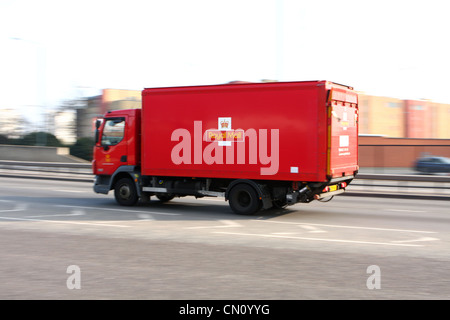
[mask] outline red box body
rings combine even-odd
[[[330,178],[354,174],[358,169],[358,120],[357,95],[351,88],[326,81],[253,83],[169,88],[150,88],[143,91],[142,108],[141,165],[142,175],[164,176],[302,181],[325,181]]]

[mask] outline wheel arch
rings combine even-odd
[[[234,180],[229,184],[227,189],[225,193],[225,200],[228,201],[229,199],[229,194],[230,192],[233,188],[234,187],[239,184],[246,184],[254,188],[259,198],[262,202],[264,210],[272,207],[272,201],[270,193],[268,189],[265,185],[258,184],[258,183],[252,180],[246,179],[236,179],[238,180]]]
[[[135,183],[138,196],[140,197],[142,194],[140,186],[141,182],[140,180],[141,176],[140,175],[140,171],[135,167],[137,166],[120,166],[115,172],[112,176],[110,180],[110,184],[109,188],[110,190],[114,189],[116,184],[120,179],[125,178],[129,178]]]
[[[262,191],[260,187],[255,181],[246,179],[236,179],[238,180],[234,180],[229,184],[225,193],[225,200],[228,200],[230,191],[231,191],[233,187],[239,184],[246,184],[252,186],[255,190],[260,198],[264,195],[263,194]]]

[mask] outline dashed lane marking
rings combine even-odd
[[[71,213],[61,214],[56,214],[42,215],[26,216],[23,218],[37,218],[56,217],[63,217],[80,216],[85,215],[85,212],[80,210],[72,210],[72,212]]]
[[[425,213],[426,211],[421,210],[417,210],[401,209],[386,209],[386,211],[399,212],[403,212],[420,213]]]
[[[312,223],[300,223],[296,222],[280,221],[264,220],[254,219],[253,221],[263,222],[267,223],[271,223],[286,224],[304,226],[316,226],[320,227],[341,228],[356,229],[367,230],[384,231],[401,232],[420,233],[424,233],[431,234],[436,233],[438,232],[432,231],[419,230],[401,229],[386,228],[368,227],[359,226],[339,225],[320,224]]]
[[[40,222],[51,223],[68,224],[81,225],[102,226],[116,227],[123,228],[128,228],[131,226],[123,225],[112,224],[102,223],[94,223],[88,222],[72,221],[52,220],[43,219],[29,218],[6,217],[1,216],[0,215],[0,219],[4,220],[21,221],[27,221]]]
[[[143,221],[153,221],[154,219],[150,214],[140,213],[137,216]]]
[[[0,210],[0,213],[11,212],[25,211],[27,207],[27,205],[23,203],[19,204],[17,204],[14,209],[10,209]],[[10,202],[5,200],[4,200],[4,202]]]
[[[391,242],[396,243],[403,243],[418,242],[431,241],[435,241],[439,240],[438,238],[426,237],[421,237],[421,238],[409,240],[393,241]]]
[[[300,225],[300,227],[306,230],[308,230],[309,233],[326,233],[327,231],[321,229],[311,225]]]
[[[132,213],[153,214],[160,215],[177,216],[181,214],[177,213],[171,213],[161,212],[149,211],[125,209],[108,208],[100,207],[77,206],[68,205],[55,205],[58,207],[72,208],[87,209],[95,210],[114,211]]]
[[[234,221],[230,220],[217,220],[222,223],[222,225],[210,226],[201,226],[187,227],[184,229],[201,229],[218,228],[223,228],[238,227],[242,227],[242,225]]]
[[[375,245],[392,246],[416,247],[423,247],[423,245],[415,244],[404,243],[382,242],[360,241],[353,240],[337,239],[312,238],[275,234],[258,234],[246,233],[226,232],[216,231],[212,233],[219,234],[233,235],[244,236],[258,237],[271,238],[277,238],[299,240],[317,241],[328,242],[344,243],[361,244]]]

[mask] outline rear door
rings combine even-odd
[[[348,176],[355,174],[358,169],[358,101],[356,92],[343,86],[337,86],[330,89],[328,103],[328,175],[334,177]]]

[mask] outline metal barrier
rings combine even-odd
[[[16,161],[4,160],[0,160],[0,167],[6,166],[31,167],[40,167],[44,168],[48,167],[59,168],[74,168],[87,169],[91,169],[92,166],[91,163],[75,163],[53,162],[32,162]]]
[[[450,176],[428,175],[403,175],[381,174],[358,174],[356,179],[361,180],[375,180],[398,181],[406,181],[427,182],[450,182]]]
[[[354,180],[347,189],[350,193],[367,192],[390,193],[395,192],[410,193],[414,193],[422,195],[435,195],[450,196],[450,176],[428,175],[404,175],[382,174],[358,174]],[[85,182],[92,182],[94,177],[92,173],[92,168],[91,163],[65,163],[43,162],[34,162],[12,161],[0,160],[0,176],[43,179],[74,181]]]
[[[91,163],[78,163],[34,162],[0,160],[0,176],[9,177],[44,179],[53,180],[77,181],[82,182],[92,182],[94,178],[92,171],[92,167]]]
[[[428,197],[434,197],[437,199],[446,200],[450,200],[450,176],[428,175],[403,175],[381,174],[358,174],[353,182],[347,187],[348,195],[360,195],[375,194],[395,196],[396,195],[407,195],[413,198]]]

